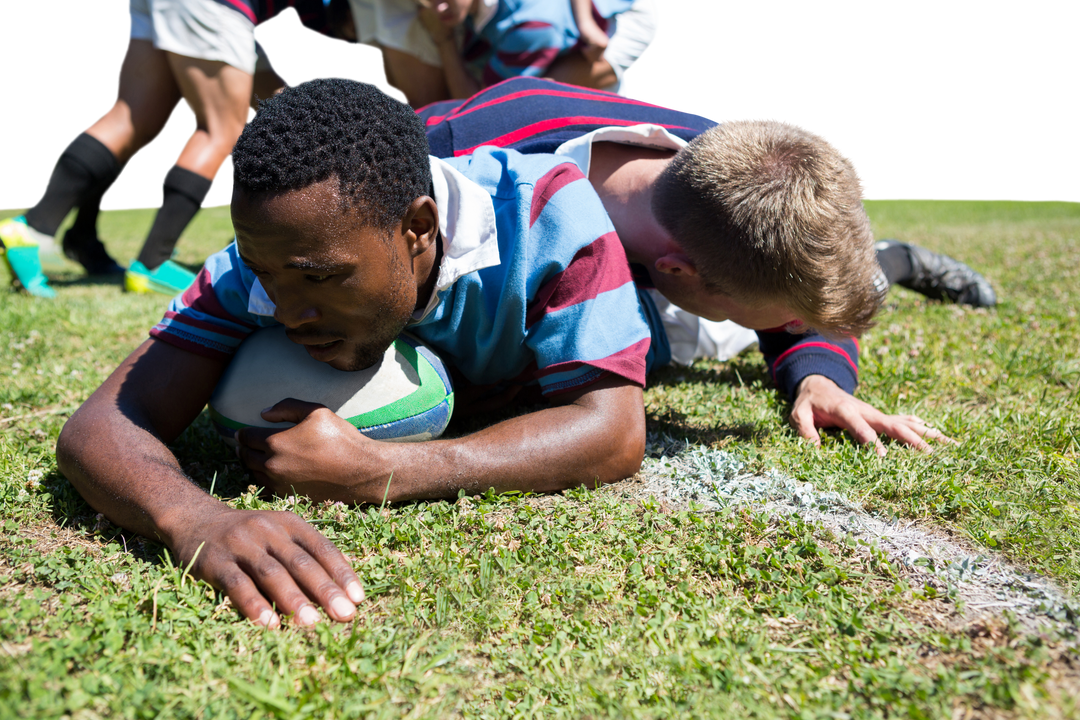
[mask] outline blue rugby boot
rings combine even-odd
[[[40,252],[42,246],[50,247],[55,245],[55,240],[27,226],[24,216],[18,216],[0,221],[0,255],[12,276],[14,284],[36,297],[53,298],[56,293],[48,284],[48,280],[42,271]]]
[[[134,259],[129,266],[125,274],[125,289],[130,292],[141,293],[155,292],[170,295],[175,295],[187,289],[195,279],[195,275],[171,260],[168,260],[152,271],[139,261]]]

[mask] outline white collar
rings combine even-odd
[[[586,134],[565,142],[556,149],[554,154],[567,157],[577,165],[584,175],[588,178],[591,161],[591,151],[593,142],[611,142],[677,151],[684,147],[689,143],[660,126],[649,124],[641,124],[630,126],[612,126],[600,128]]]
[[[447,289],[465,275],[500,263],[497,231],[493,204],[490,196],[485,190],[444,161],[430,155],[434,197],[439,213],[439,224],[443,254],[436,282],[436,288],[423,312],[414,313],[414,322],[418,322],[428,315],[440,302],[439,293]]]
[[[445,290],[466,274],[499,264],[500,259],[494,210],[490,195],[482,188],[442,160],[429,155],[432,176],[434,199],[439,212],[439,225],[443,254],[437,277],[435,290],[423,311],[414,313],[412,322],[418,322],[428,315],[440,302],[439,293]],[[248,312],[255,315],[274,316],[275,306],[256,277],[249,295]]]

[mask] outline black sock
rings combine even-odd
[[[74,222],[68,231],[73,237],[96,237],[96,223],[100,210],[100,204],[103,193],[97,194],[93,197],[86,200],[79,205],[77,214]]]
[[[53,236],[70,210],[81,203],[95,196],[99,198],[118,176],[121,166],[112,152],[99,141],[86,133],[81,133],[68,147],[57,162],[43,198],[25,216],[29,226],[47,235]]]
[[[150,270],[155,269],[170,258],[181,234],[199,209],[213,181],[188,170],[175,166],[167,174],[164,184],[164,201],[156,216],[148,237],[137,259]]]
[[[897,243],[877,252],[877,260],[890,284],[893,285],[912,279],[913,269],[910,256],[907,247],[901,243]]]

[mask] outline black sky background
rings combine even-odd
[[[1041,18],[1038,24],[1013,18],[959,19],[946,24],[930,16],[892,15],[875,5],[874,19],[832,16],[812,11],[788,12],[776,7],[740,8],[738,17],[717,14],[711,19],[690,11],[688,3],[662,0],[663,25],[659,41],[630,75],[632,95],[718,117],[766,114],[796,119],[830,135],[858,159],[873,194],[1076,196],[1075,63],[1064,59],[1066,19]],[[0,205],[28,204],[36,199],[60,147],[109,105],[126,34],[124,3],[116,1],[95,3],[61,1],[44,5],[48,17],[27,8],[3,11],[4,42],[0,47],[5,76],[2,119],[6,145],[0,180]],[[182,108],[160,140],[136,159],[105,201],[109,205],[158,202],[158,181],[191,127],[188,113]],[[210,200],[228,199],[228,168]]]

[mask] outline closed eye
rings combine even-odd
[[[313,275],[309,274],[304,276],[308,281],[316,284],[325,282],[333,277],[333,275]]]

